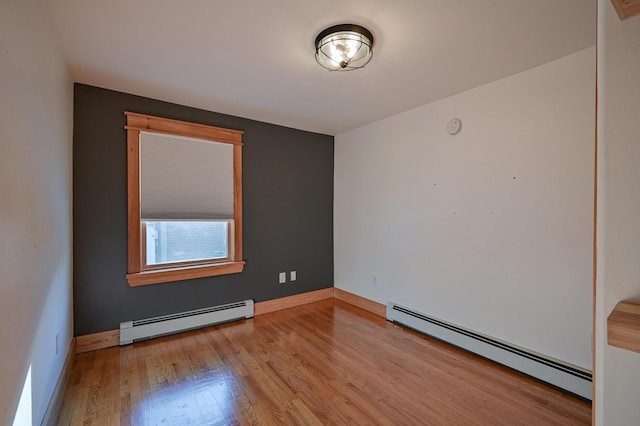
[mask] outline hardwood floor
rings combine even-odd
[[[566,425],[591,423],[591,404],[448,345],[394,325],[379,317],[335,299],[323,301],[263,315],[251,319],[125,346],[78,354],[65,395],[59,425],[173,425],[294,424],[309,425],[330,424],[353,425],[365,424],[494,425]]]

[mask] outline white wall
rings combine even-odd
[[[599,0],[599,94],[598,117],[599,122],[598,243],[598,260],[596,342],[596,423],[600,425],[637,425],[640,418],[640,354],[613,347],[607,345],[606,319],[619,300],[631,300],[640,303],[640,83],[640,15],[621,22],[609,0]]]
[[[26,384],[26,392],[16,424],[40,423],[61,370],[72,336],[71,241],[71,152],[72,130],[72,86],[58,46],[39,2],[35,0],[3,0],[0,4],[0,346],[2,353],[0,365],[0,425],[12,424],[29,369],[31,382]],[[55,334],[59,332],[59,354],[55,353]]]
[[[594,145],[595,129],[595,48],[589,48],[568,57],[336,136],[334,226],[335,286],[381,303],[394,302],[591,370]],[[445,132],[447,122],[454,117],[462,118],[463,129],[454,137]]]

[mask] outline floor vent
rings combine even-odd
[[[133,342],[176,333],[183,331],[200,328],[216,324],[247,318],[252,318],[254,314],[254,302],[251,300],[244,301],[195,310],[151,318],[140,320],[120,322],[120,345],[125,345]]]
[[[387,306],[386,316],[388,320],[399,323],[417,331],[434,337],[526,374],[589,400],[592,400],[592,375],[590,371],[554,360],[478,333],[426,315],[391,302]]]

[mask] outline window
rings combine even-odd
[[[241,272],[245,266],[242,257],[242,132],[238,131],[126,112],[128,143],[128,281],[130,286],[135,286]]]
[[[159,267],[173,263],[190,262],[197,263],[205,261],[228,260],[229,256],[229,234],[228,229],[231,221],[173,220],[142,220],[145,256],[143,258],[145,262],[144,269]]]

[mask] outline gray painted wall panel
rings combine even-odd
[[[120,321],[133,320],[248,299],[258,302],[333,286],[333,137],[206,111],[76,83],[74,93],[73,205],[74,259],[74,308],[75,336],[119,328]],[[244,131],[243,166],[243,194],[244,256],[247,263],[243,273],[129,288],[125,276],[127,269],[127,224],[126,139],[124,110]],[[297,279],[294,283],[278,284],[278,272],[297,270]]]

